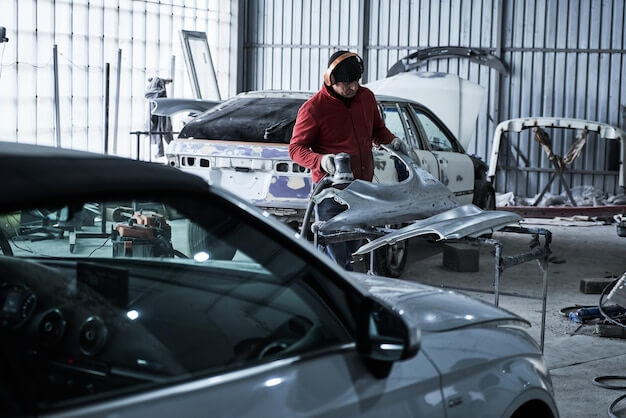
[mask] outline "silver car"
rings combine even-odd
[[[235,196],[175,168],[86,153],[4,143],[0,145],[0,240],[0,407],[1,416],[128,417],[390,416],[457,417],[557,417],[551,381],[537,344],[522,329],[529,324],[517,315],[454,292],[410,282],[344,272],[320,254],[307,242],[295,239],[293,230]]]

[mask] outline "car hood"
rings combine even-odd
[[[437,288],[426,285],[408,281],[355,273],[349,273],[348,278],[352,284],[365,294],[370,296],[398,312],[412,326],[416,326],[423,332],[440,332],[480,325],[491,325],[508,324],[529,327],[531,323],[513,313],[454,291]]]
[[[364,85],[378,95],[394,96],[418,102],[429,108],[437,115],[456,137],[466,150],[473,136],[477,118],[485,95],[485,89],[477,84],[453,74],[429,72],[403,72],[390,77],[374,81]]]

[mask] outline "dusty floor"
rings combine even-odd
[[[562,417],[606,417],[609,404],[626,391],[612,391],[593,386],[590,379],[599,375],[626,375],[626,340],[601,337],[594,333],[595,325],[580,327],[559,312],[562,308],[574,305],[597,305],[600,296],[583,294],[579,290],[579,281],[584,278],[601,278],[621,275],[626,269],[626,238],[617,237],[615,225],[593,225],[589,222],[571,222],[535,219],[525,220],[525,226],[545,228],[552,232],[552,253],[557,263],[550,263],[548,270],[548,292],[544,355],[552,375],[557,403]],[[494,259],[487,247],[480,250],[480,271],[476,273],[464,273],[452,272],[442,265],[442,245],[415,239],[410,241],[409,259],[402,278],[440,286],[480,289],[487,292],[466,292],[477,298],[493,302]],[[500,292],[541,296],[542,273],[536,261],[531,261],[505,270],[501,277]],[[529,332],[539,342],[541,318],[541,301],[517,296],[500,296],[500,306],[510,310],[529,320],[533,324]],[[504,256],[527,251],[531,236],[496,232],[493,237],[503,243]],[[626,417],[626,400],[617,411]]]

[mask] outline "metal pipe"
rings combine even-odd
[[[494,261],[495,265],[494,282],[494,305],[499,307],[499,296],[500,276],[503,270],[502,263],[502,245],[499,241],[495,245],[495,250]]]
[[[172,55],[170,59],[170,81],[171,79],[170,86],[170,97],[176,97],[174,88],[175,72],[175,65],[176,59],[175,55]]]
[[[60,122],[60,116],[59,93],[59,88],[58,57],[58,49],[57,44],[54,44],[53,49],[53,70],[54,74],[53,78],[54,100],[55,126],[55,134],[56,142],[55,144],[57,148],[61,147],[60,129],[61,131]]]
[[[103,150],[104,154],[108,154],[108,147],[109,125],[109,100],[110,68],[110,63],[105,63],[104,72],[104,78],[103,95],[104,99],[103,114]]]
[[[122,48],[118,49],[117,62],[116,82],[115,103],[115,112],[113,132],[113,154],[117,155],[118,123],[119,125],[119,106],[120,100],[119,96],[120,92],[121,70]]]
[[[513,256],[507,256],[502,258],[500,265],[504,269],[530,261],[546,257],[550,254],[550,250],[544,247],[535,248],[525,253]]]
[[[303,238],[306,239],[305,229],[309,223],[314,204],[312,197],[314,196],[322,190],[332,184],[332,179],[326,175],[317,185],[312,192],[306,209],[301,228],[299,234],[299,238]]]
[[[362,77],[363,83],[369,82],[369,73],[368,69],[370,57],[370,45],[369,41],[370,31],[370,0],[359,0],[359,12],[358,35],[358,43],[357,47],[360,55],[364,61],[364,65]],[[343,49],[349,49],[347,48],[342,48]]]
[[[548,254],[544,258],[537,260],[540,267],[543,273],[543,279],[542,302],[542,311],[541,326],[540,343],[540,347],[542,354],[544,351],[545,329],[546,316],[547,294],[547,286],[548,262]]]

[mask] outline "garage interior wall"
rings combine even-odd
[[[626,105],[626,20],[624,0],[523,0],[512,2],[500,0],[312,0],[249,0],[245,2],[244,65],[243,90],[268,89],[318,90],[329,55],[336,49],[349,49],[361,53],[367,63],[364,81],[380,79],[395,62],[421,48],[443,46],[461,46],[486,49],[503,60],[511,70],[510,76],[502,77],[494,70],[460,59],[431,60],[421,70],[454,73],[484,86],[487,90],[475,131],[475,137],[467,151],[486,160],[489,155],[493,133],[498,122],[511,118],[537,116],[553,116],[595,120],[623,127],[622,107]],[[521,196],[533,196],[541,190],[549,178],[547,157],[527,132],[512,135],[500,150],[509,160],[503,160],[496,183],[499,192],[514,191]],[[590,134],[584,152],[574,163],[565,177],[570,185],[592,185],[611,194],[619,192],[617,181],[619,144],[606,142]],[[565,155],[576,135],[555,130],[552,134],[555,154]],[[556,180],[551,187],[552,194],[564,192]]]
[[[110,63],[109,151],[121,156],[136,158],[136,137],[128,132],[146,130],[148,104],[143,95],[150,77],[173,78],[173,83],[167,86],[167,97],[193,97],[183,58],[179,33],[181,29],[206,32],[222,96],[235,89],[230,76],[232,38],[233,4],[228,0],[2,0],[0,25],[7,28],[8,43],[0,44],[0,90],[0,140],[55,146],[55,130],[53,73],[53,45],[58,45],[60,138],[62,147],[99,152],[104,152],[104,71],[106,63]],[[117,147],[113,150],[117,67],[118,49],[121,49],[119,112]],[[142,137],[142,159],[148,159],[147,138]]]

